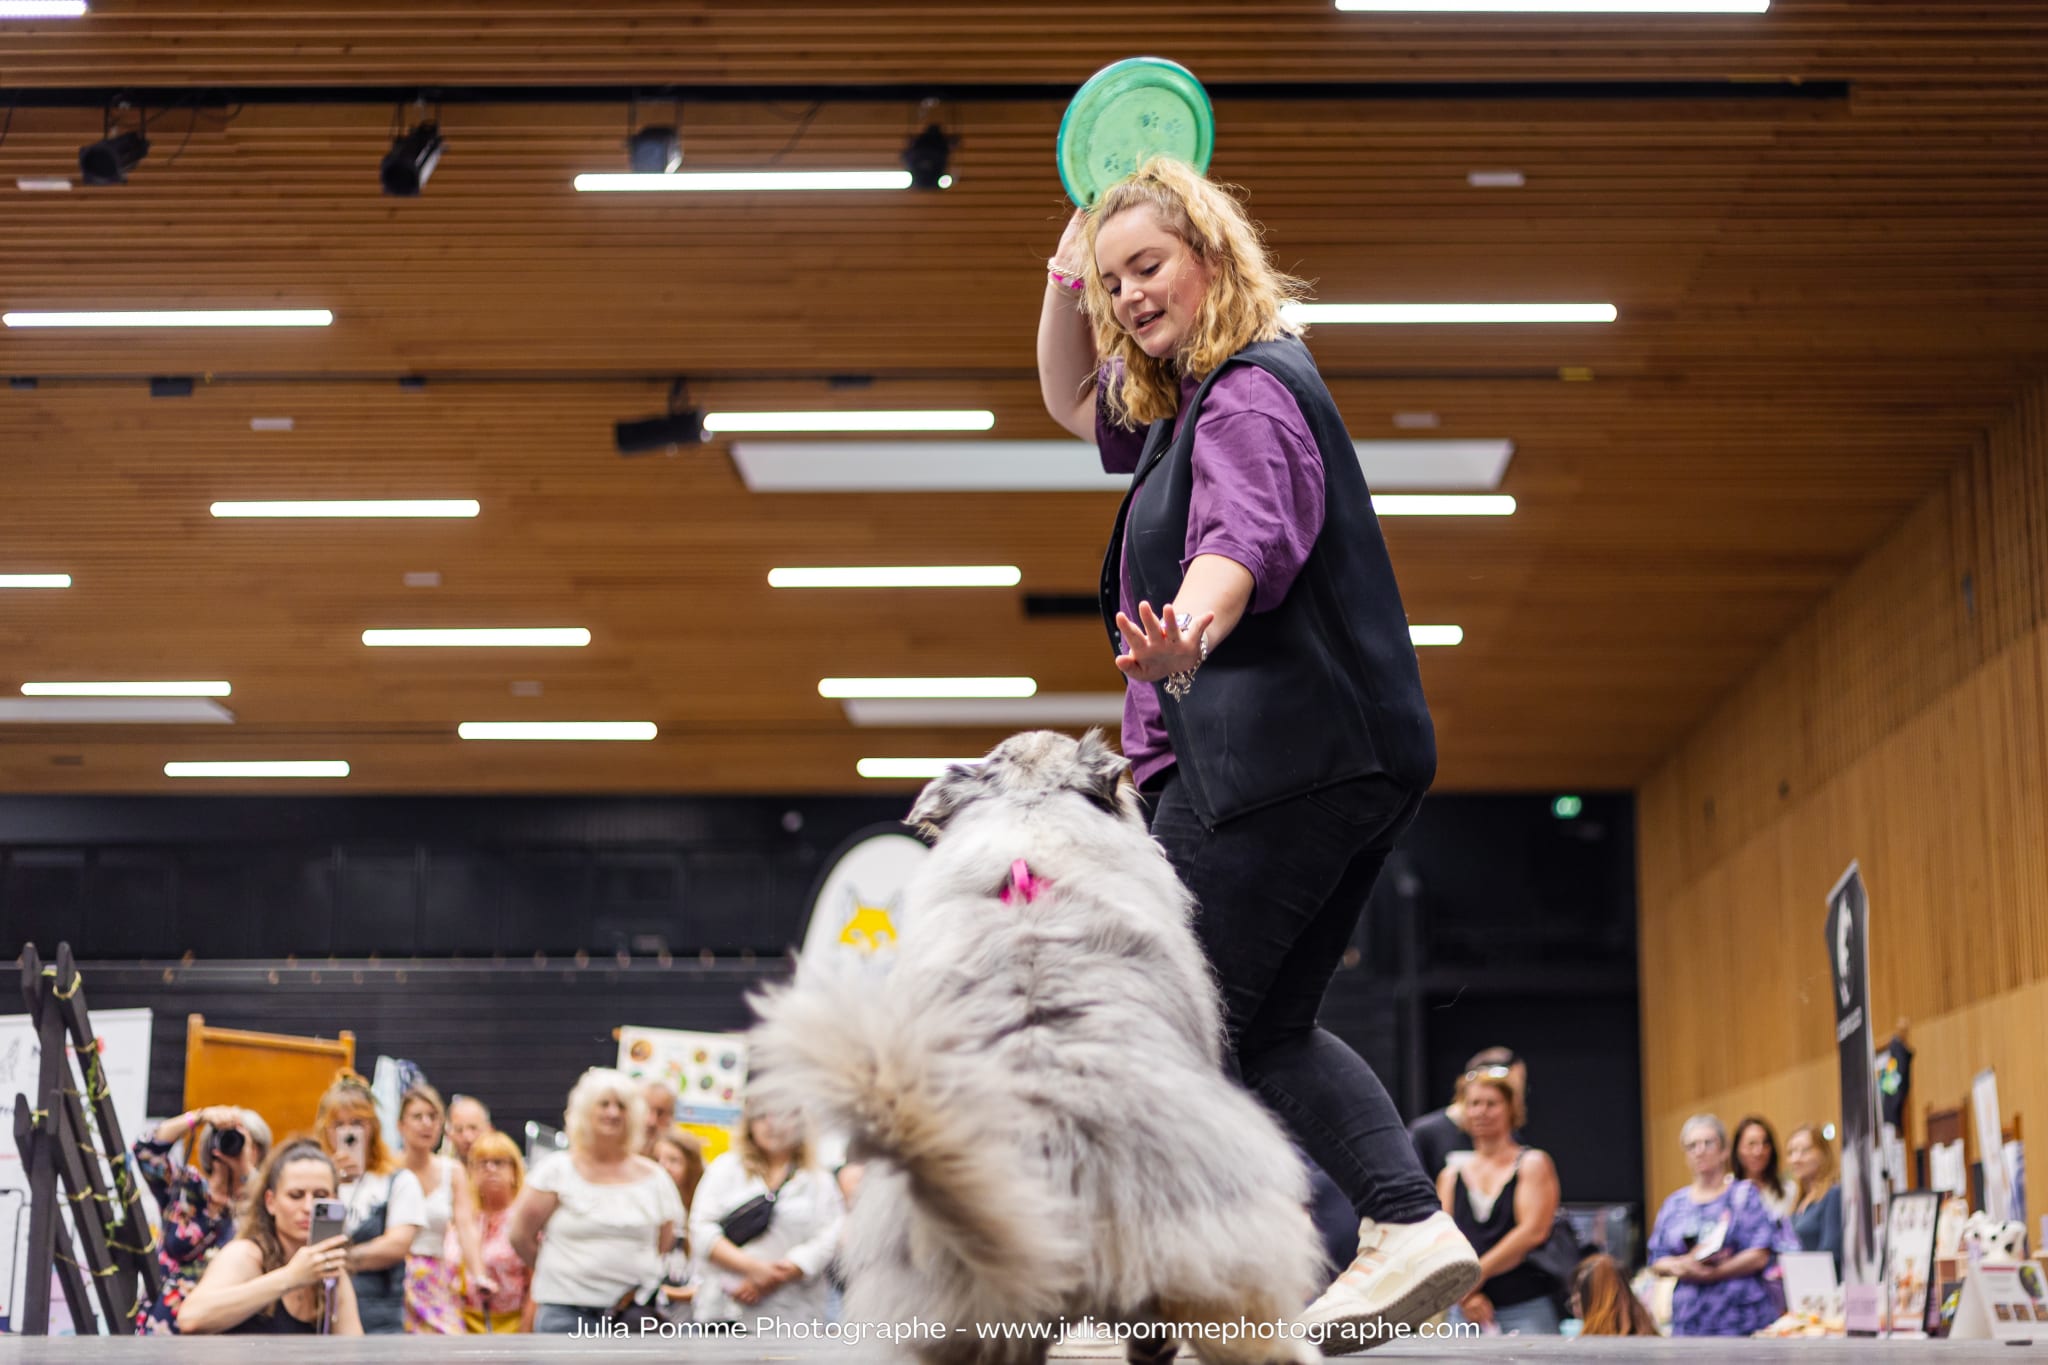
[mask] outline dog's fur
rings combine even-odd
[[[1303,1167],[1271,1116],[1223,1073],[1219,996],[1191,927],[1192,901],[1148,831],[1125,763],[1098,738],[1032,732],[1009,739],[978,764],[955,766],[926,787],[908,819],[936,841],[906,894],[911,929],[884,981],[801,962],[794,986],[755,998],[754,1093],[803,1107],[825,1127],[850,1134],[854,1158],[871,1160],[847,1232],[848,1313],[861,1322],[945,1321],[953,1335],[913,1346],[928,1362],[1042,1360],[1051,1342],[981,1342],[975,1323],[1293,1321],[1320,1284],[1322,1254],[1306,1213]],[[1209,1361],[1313,1361],[1318,1355],[1305,1341],[1196,1341]],[[1031,904],[1006,905],[999,896],[1018,857],[1051,885]]]

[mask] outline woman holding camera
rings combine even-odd
[[[399,1166],[384,1144],[371,1090],[359,1077],[344,1075],[323,1095],[316,1112],[315,1134],[340,1175],[339,1197],[347,1207],[348,1265],[365,1334],[396,1334],[403,1330],[404,1261],[426,1217],[424,1196],[414,1175]]]
[[[361,1335],[362,1329],[347,1268],[348,1242],[345,1233],[314,1243],[310,1241],[317,1204],[334,1199],[338,1182],[335,1166],[313,1141],[287,1142],[256,1172],[241,1234],[215,1256],[197,1285],[186,1295],[178,1311],[178,1331],[187,1335],[240,1333]]]
[[[224,1105],[189,1112],[165,1121],[151,1136],[140,1138],[133,1145],[134,1165],[159,1206],[162,1227],[155,1246],[163,1287],[156,1299],[139,1304],[135,1326],[139,1335],[176,1334],[179,1305],[201,1277],[216,1252],[235,1238],[234,1205],[272,1143],[269,1128],[255,1112]],[[195,1147],[196,1159],[190,1164],[176,1163],[170,1150],[201,1128],[205,1131]]]

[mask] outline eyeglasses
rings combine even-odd
[[[1690,1152],[1707,1151],[1719,1148],[1722,1144],[1719,1138],[1698,1138],[1686,1141],[1682,1144],[1683,1150]]]
[[[1512,1068],[1504,1065],[1494,1065],[1467,1071],[1461,1079],[1467,1081],[1480,1078],[1506,1080],[1512,1078]]]

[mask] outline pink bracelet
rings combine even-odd
[[[1050,279],[1059,286],[1078,292],[1085,290],[1085,280],[1082,276],[1071,275],[1060,269],[1053,263],[1049,262],[1047,272]]]

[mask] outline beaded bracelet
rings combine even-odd
[[[1049,279],[1055,284],[1076,292],[1085,291],[1085,278],[1068,271],[1056,261],[1048,261],[1047,271]]]

